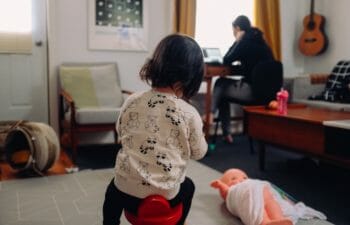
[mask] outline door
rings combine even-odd
[[[0,121],[13,120],[27,120],[48,123],[49,118],[48,113],[48,88],[47,55],[47,50],[46,9],[47,5],[46,0],[32,0],[32,52],[29,54],[16,54],[0,53]]]

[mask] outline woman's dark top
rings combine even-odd
[[[235,61],[240,61],[241,63],[240,73],[244,76],[244,80],[249,83],[251,83],[251,74],[252,70],[256,64],[262,61],[269,60],[273,60],[274,58],[271,50],[263,38],[262,32],[256,28],[252,28],[247,30],[240,41],[233,44],[228,51],[224,57],[223,63],[227,65],[231,65]]]

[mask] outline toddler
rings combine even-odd
[[[166,37],[159,43],[154,52],[152,58],[147,61],[140,71],[140,78],[152,86],[151,90],[132,94],[123,104],[116,126],[118,136],[122,146],[116,157],[115,176],[107,188],[103,208],[103,225],[120,224],[120,217],[123,209],[135,214],[141,201],[147,196],[156,194],[161,195],[168,199],[172,207],[180,203],[184,204],[182,216],[178,224],[183,224],[190,209],[195,187],[191,179],[186,176],[186,168],[190,159],[198,160],[206,154],[207,144],[202,130],[203,124],[200,116],[194,107],[182,99],[189,99],[198,92],[204,73],[204,66],[202,50],[192,38],[177,34],[173,34]]]

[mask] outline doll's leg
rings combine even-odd
[[[291,220],[287,218],[275,219],[271,220],[267,214],[267,212],[265,209],[263,215],[263,220],[260,225],[293,225],[292,221]]]
[[[268,188],[269,187],[265,187],[263,191],[264,199],[264,209],[265,207],[262,225],[292,225],[292,221],[283,215],[282,211],[278,203],[276,202]]]
[[[278,203],[276,202],[268,188],[269,187],[264,187],[263,193],[264,197],[264,206],[269,218],[274,219],[280,219],[284,217],[281,209]]]

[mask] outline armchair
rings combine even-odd
[[[76,161],[77,155],[77,149],[79,141],[79,133],[88,132],[94,132],[113,131],[116,142],[117,136],[115,129],[115,123],[119,114],[124,98],[123,93],[131,93],[127,91],[121,90],[117,67],[116,63],[75,63],[71,64],[62,64],[59,69],[60,91],[59,119],[60,123],[60,131],[61,143],[65,132],[67,136],[72,150],[72,155],[73,161]]]

